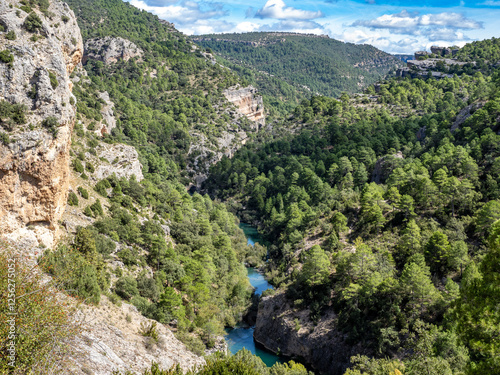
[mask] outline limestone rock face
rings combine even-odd
[[[83,59],[84,65],[89,58],[102,61],[106,64],[116,63],[119,59],[126,61],[134,57],[140,57],[143,55],[143,51],[137,45],[126,39],[119,37],[114,37],[106,36],[108,37],[90,39],[85,42],[85,55]]]
[[[101,109],[101,114],[103,117],[104,123],[101,128],[96,131],[101,135],[107,134],[111,134],[112,129],[116,128],[116,120],[114,114],[113,107],[114,109],[114,103],[110,99],[108,92],[104,90],[104,92],[100,94],[100,98],[106,103]]]
[[[171,331],[161,324],[157,322],[158,342],[154,343],[140,334],[141,324],[148,326],[153,322],[140,314],[134,306],[124,303],[119,307],[111,303],[106,297],[102,296],[99,306],[84,306],[81,316],[87,316],[83,320],[87,329],[77,338],[74,346],[78,354],[74,360],[70,373],[76,375],[92,374],[97,375],[109,375],[116,371],[122,372],[131,371],[140,374],[154,362],[158,363],[162,369],[168,369],[178,364],[185,370],[205,364],[204,359],[187,350],[184,344],[177,340]]]
[[[97,180],[100,180],[108,177],[115,173],[118,178],[124,177],[128,179],[133,175],[135,175],[137,181],[144,179],[142,172],[142,166],[138,158],[138,153],[134,147],[120,144],[109,145],[102,143],[97,152],[99,157],[108,160],[109,164],[100,164],[96,169],[94,175]]]
[[[37,8],[32,9],[42,21],[42,26],[34,32],[30,32],[22,25],[29,14],[16,8],[21,5],[19,1],[0,2],[0,23],[4,26],[5,32],[15,32],[16,40],[8,40],[2,35],[0,39],[0,50],[9,50],[15,58],[12,65],[0,63],[0,99],[13,104],[20,104],[26,107],[26,124],[16,126],[12,129],[0,129],[9,135],[10,141],[8,145],[0,144],[0,235],[13,239],[22,239],[32,245],[37,245],[41,242],[50,247],[57,236],[58,222],[66,206],[69,172],[69,151],[75,116],[75,99],[71,92],[72,84],[69,79],[69,75],[80,62],[83,54],[83,42],[74,14],[66,4],[58,0],[51,0],[47,13],[52,19],[48,18]],[[50,117],[55,117],[57,124],[55,136],[41,126],[42,121]],[[59,26],[54,28],[55,20]]]
[[[250,120],[255,122],[261,126],[265,126],[265,117],[263,101],[262,97],[257,94],[257,89],[252,86],[245,87],[235,86],[225,90],[223,93],[229,102],[233,103],[237,108],[239,112],[246,116]]]
[[[343,373],[349,364],[350,356],[358,354],[368,354],[360,347],[354,347],[347,344],[345,335],[336,329],[337,315],[331,310],[321,317],[316,326],[309,318],[310,310],[298,310],[292,306],[291,301],[287,300],[283,292],[274,295],[263,297],[260,303],[254,333],[254,340],[273,352],[279,352],[283,355],[291,357],[300,357],[317,370],[329,375],[339,375]]]

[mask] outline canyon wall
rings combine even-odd
[[[5,33],[15,37],[0,37],[0,51],[8,51],[14,58],[11,64],[0,63],[0,101],[24,106],[25,120],[13,127],[0,120],[0,129],[9,138],[0,145],[0,234],[28,247],[40,244],[52,246],[58,235],[58,222],[66,206],[69,176],[69,153],[76,109],[69,75],[80,62],[83,55],[82,37],[73,12],[65,3],[53,0],[45,13],[35,7],[30,14],[19,8],[22,4],[18,1],[11,1],[13,8],[6,2],[0,2],[0,21]],[[30,18],[42,21],[34,26],[27,23]]]

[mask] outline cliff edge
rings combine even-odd
[[[76,109],[69,75],[80,62],[83,54],[82,37],[73,11],[62,1],[53,1],[44,9],[23,5],[20,1],[0,2],[0,23],[1,27],[0,50],[4,57],[0,63],[0,102],[4,108],[15,105],[19,116],[12,122],[4,111],[0,120],[0,131],[3,135],[0,147],[0,234],[26,247],[41,245],[52,246],[58,237],[58,223],[66,206],[69,178],[69,153]]]

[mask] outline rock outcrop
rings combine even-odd
[[[85,54],[83,60],[84,65],[89,58],[92,59],[101,61],[107,64],[115,63],[119,60],[127,61],[132,58],[136,57],[140,57],[143,55],[143,51],[137,45],[126,39],[119,37],[114,37],[106,36],[108,37],[90,39],[85,42]]]
[[[18,8],[20,1],[0,2],[0,21],[6,32],[15,33],[15,40],[0,37],[0,50],[11,52],[15,60],[10,64],[0,63],[0,100],[25,106],[26,122],[11,129],[0,129],[6,131],[11,141],[7,144],[0,144],[0,234],[13,240],[22,240],[26,246],[35,246],[41,243],[51,247],[57,236],[58,222],[66,206],[69,174],[69,151],[75,116],[75,99],[71,92],[72,86],[68,76],[80,62],[83,54],[82,38],[74,14],[66,4],[58,0],[50,1],[47,13],[35,7],[32,12],[41,20],[41,26],[29,31],[24,23],[29,14]],[[50,118],[54,123],[48,128],[41,123]],[[53,19],[62,20],[55,28]]]
[[[102,126],[95,131],[99,134],[97,135],[111,134],[111,132],[116,126],[116,120],[114,114],[114,103],[110,99],[108,92],[105,91],[98,96],[105,102],[101,109],[101,114],[103,118],[103,122]]]
[[[223,91],[223,93],[227,100],[236,106],[237,110],[244,115],[250,120],[258,124],[257,128],[261,127],[265,125],[265,117],[263,101],[262,97],[257,94],[257,89],[252,86],[245,87],[235,86]]]
[[[154,342],[151,338],[141,335],[141,325],[149,327],[153,321],[146,318],[140,314],[134,306],[124,303],[119,306],[114,305],[103,295],[99,306],[84,306],[80,314],[86,329],[75,341],[74,345],[77,354],[74,358],[69,373],[81,375],[93,374],[98,375],[108,375],[119,370],[123,375],[129,371],[140,374],[154,362],[158,363],[163,370],[179,364],[184,371],[202,365],[206,362],[191,352],[175,337],[171,331],[161,324],[157,323],[158,340]]]
[[[128,179],[133,175],[135,175],[137,181],[141,181],[144,178],[142,172],[142,166],[138,158],[138,153],[134,147],[122,144],[115,144],[111,145],[102,143],[97,151],[98,157],[106,159],[109,163],[102,163],[98,165],[93,176],[98,180],[104,179],[114,174],[119,178],[124,177]]]
[[[336,330],[337,315],[331,310],[321,317],[316,325],[309,319],[310,313],[309,309],[299,310],[293,307],[291,301],[287,300],[283,291],[274,295],[265,297],[260,302],[254,334],[254,339],[270,351],[291,357],[300,357],[315,369],[327,374],[333,375],[342,374],[349,364],[350,356],[358,354],[366,354],[361,347],[354,347],[347,344],[345,335]]]

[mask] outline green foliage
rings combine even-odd
[[[50,83],[52,88],[55,89],[57,88],[59,84],[56,76],[54,72],[50,71],[49,72],[49,77]]]
[[[13,66],[14,57],[12,54],[9,50],[2,50],[4,51],[0,51],[0,62],[7,64],[11,69]]]
[[[104,179],[100,181],[94,186],[94,190],[104,197],[107,197],[107,193],[106,189],[112,188],[110,182],[106,179]]]
[[[116,282],[115,287],[115,292],[121,297],[127,300],[139,294],[139,292],[137,288],[137,282],[134,278],[130,277],[122,277]]]
[[[31,12],[26,18],[23,24],[24,28],[28,31],[31,32],[35,32],[42,28],[43,25],[41,20],[37,14],[33,12]]]
[[[84,168],[82,164],[79,159],[74,159],[72,163],[73,167],[74,170],[79,173],[83,173],[84,172]],[[86,200],[88,198],[88,194],[87,192],[87,196]]]
[[[3,132],[0,132],[0,142],[4,145],[8,145],[10,142],[10,138],[8,134]]]
[[[77,189],[77,190],[81,197],[85,198],[83,199],[88,199],[89,197],[88,191],[84,188],[80,186]]]
[[[58,129],[59,124],[57,118],[53,116],[51,116],[44,119],[41,124],[42,126],[43,127],[49,130],[53,136],[54,137],[56,137],[58,132],[57,127]]]
[[[77,195],[73,192],[71,191],[68,196],[68,204],[71,206],[78,206],[78,199]]]
[[[333,39],[299,34],[253,32],[241,34],[224,34],[223,39],[216,35],[205,35],[195,39],[199,44],[212,50],[232,63],[231,67],[240,75],[258,86],[264,94],[272,96],[274,100],[279,97],[284,97],[289,100],[297,97],[296,92],[301,92],[304,98],[304,86],[308,87],[311,91],[330,96],[339,96],[342,91],[354,92],[358,90],[359,75],[362,75],[364,84],[369,85],[377,80],[400,62],[388,55],[368,45],[359,46],[341,42]],[[370,66],[370,70],[354,67],[360,63],[366,66]]]
[[[10,31],[5,34],[5,38],[8,40],[14,40],[16,39],[16,35],[14,31],[12,30]]]
[[[4,323],[0,326],[0,336],[2,337],[0,363],[0,372],[7,374],[49,373],[54,368],[64,365],[64,357],[62,353],[77,354],[70,351],[69,341],[80,333],[83,328],[74,314],[75,310],[73,304],[61,298],[56,289],[58,285],[52,281],[47,281],[38,267],[27,263],[17,252],[4,242],[0,242],[0,317]],[[15,355],[10,356],[11,339],[15,347]]]

